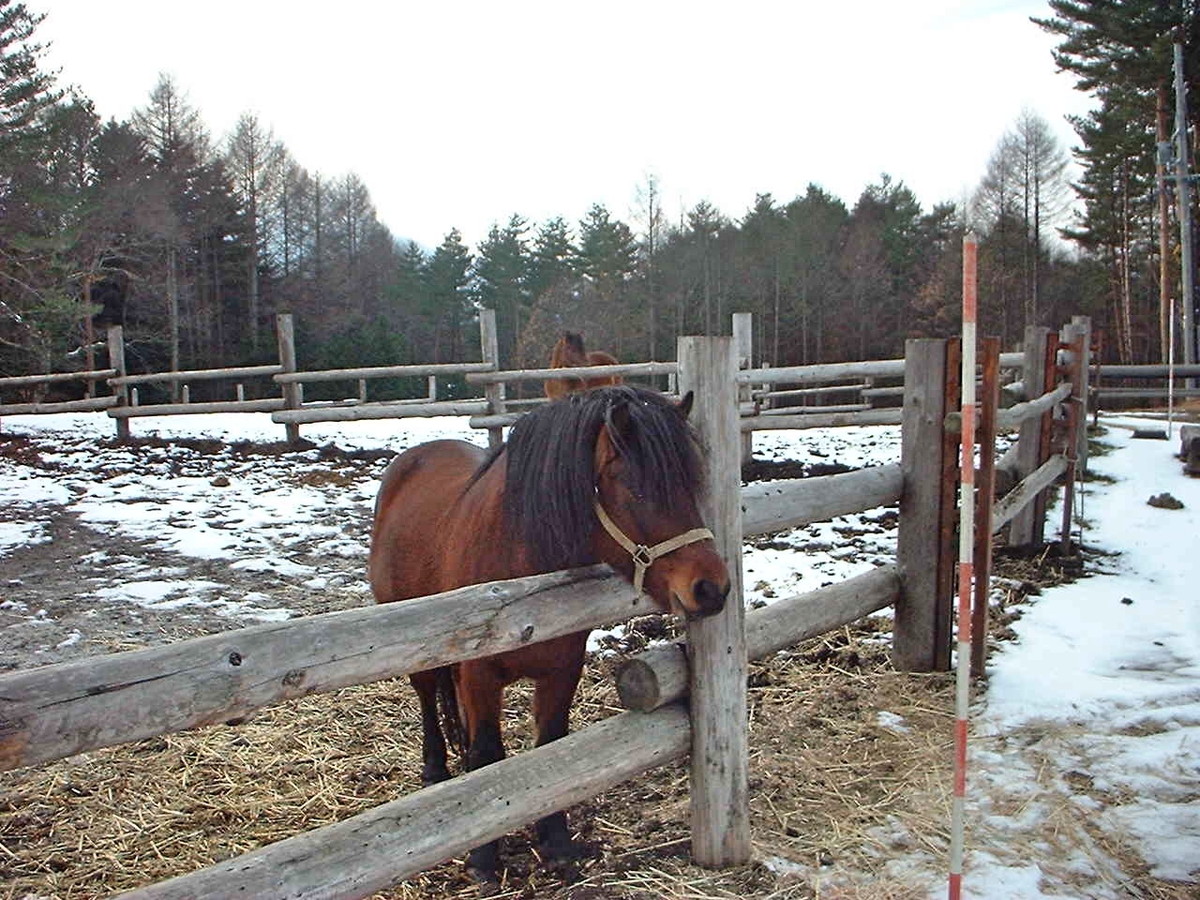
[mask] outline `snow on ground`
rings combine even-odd
[[[1085,546],[1099,553],[1099,574],[1046,591],[1013,626],[1018,638],[992,657],[986,692],[973,711],[965,892],[985,900],[1029,900],[1043,897],[1118,898],[1125,875],[1108,850],[1111,838],[1134,847],[1159,878],[1200,881],[1200,500],[1200,481],[1183,476],[1174,443],[1133,439],[1129,419],[1110,419],[1105,440],[1114,449],[1090,460],[1094,480],[1081,491]],[[146,614],[207,611],[234,625],[295,616],[294,598],[325,595],[338,586],[345,605],[370,602],[364,578],[366,532],[383,462],[335,472],[319,448],[329,442],[344,450],[397,450],[440,436],[486,442],[457,418],[305,425],[301,433],[319,449],[279,456],[208,452],[171,445],[126,448],[111,443],[115,425],[103,414],[5,418],[3,433],[28,437],[50,470],[0,456],[0,559],[51,540],[60,517],[73,516],[96,536],[86,561],[99,575],[76,586],[90,609],[55,628],[56,604],[38,602],[21,577],[0,582],[0,630],[21,629],[24,657],[0,659],[0,668],[40,664],[86,652],[88,615],[100,604],[124,611],[135,624]],[[878,509],[750,542],[743,558],[748,603],[759,603],[821,587],[894,559],[895,533],[888,510]],[[880,427],[755,434],[755,457],[860,467],[899,460],[899,429]],[[133,421],[136,437],[265,442],[282,441],[284,429],[260,414],[167,417]],[[944,895],[945,860],[918,850],[893,863],[897,874],[929,883],[931,897]],[[151,564],[108,549],[105,538],[141,542],[160,554]],[[1165,491],[1184,503],[1182,509],[1157,509],[1145,501]]]

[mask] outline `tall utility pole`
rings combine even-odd
[[[1195,364],[1197,357],[1197,336],[1194,324],[1195,301],[1194,286],[1194,264],[1192,230],[1191,191],[1190,181],[1186,92],[1183,67],[1183,45],[1177,42],[1174,46],[1174,71],[1176,102],[1175,139],[1176,143],[1175,154],[1177,197],[1180,229],[1181,281],[1182,296],[1181,300],[1184,364],[1189,365]]]

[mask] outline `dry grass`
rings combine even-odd
[[[951,676],[896,674],[887,663],[884,621],[867,620],[753,665],[750,682],[751,800],[755,863],[737,870],[711,873],[688,861],[688,807],[686,767],[666,766],[570,810],[571,822],[588,855],[570,866],[543,866],[531,849],[531,829],[505,839],[501,862],[506,874],[495,897],[549,900],[919,900],[933,887],[888,878],[887,862],[919,855],[945,858],[947,840],[953,705]],[[0,775],[0,898],[94,898],[162,880],[349,816],[419,788],[420,749],[415,702],[407,684],[388,682],[305,699],[269,710],[240,726],[203,729],[80,756],[26,771]],[[1089,842],[1137,875],[1127,886],[1127,897],[1161,900],[1196,898],[1195,888],[1154,881],[1124,844],[1087,827],[1070,829],[1051,815],[1044,827],[1059,841]],[[376,896],[381,900],[473,898],[481,891],[463,875],[461,861],[447,862]],[[616,706],[609,661],[595,659],[588,667],[575,710],[576,728],[612,714]],[[1010,595],[996,625],[998,634],[1046,572],[1045,560],[999,560]],[[513,753],[527,746],[528,691],[511,690],[505,738]]]
[[[0,897],[99,897],[180,874],[384,803],[419,787],[420,748],[415,705],[406,684],[382,683],[309,698],[265,711],[249,723],[171,735],[0,776]],[[757,855],[791,861],[812,871],[869,870],[877,854],[893,852],[875,830],[901,822],[932,847],[944,842],[943,760],[948,758],[949,693],[946,678],[897,675],[887,668],[881,643],[868,632],[842,631],[754,667],[750,690],[752,810]],[[814,878],[774,873],[759,863],[732,872],[712,873],[688,864],[686,768],[675,764],[650,773],[571,811],[573,825],[590,854],[571,868],[542,867],[530,848],[528,833],[508,838],[502,858],[508,874],[500,895],[526,898],[815,897]],[[397,898],[476,896],[479,891],[449,862],[379,896]],[[608,663],[591,664],[575,710],[578,726],[613,714],[616,704]],[[512,690],[506,740],[514,751],[526,745],[527,691]],[[884,709],[905,717],[908,733],[879,726],[876,713]],[[933,798],[931,809],[916,798]]]

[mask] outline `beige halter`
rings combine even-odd
[[[631,555],[635,566],[633,584],[638,597],[643,596],[643,585],[645,573],[655,560],[689,544],[715,537],[708,528],[695,528],[650,547],[635,543],[622,532],[609,516],[597,499],[594,507],[599,520],[606,532],[625,550]]]

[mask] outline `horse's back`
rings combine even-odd
[[[486,451],[465,441],[441,440],[419,445],[396,456],[385,470],[376,502],[369,558],[370,582],[376,602],[389,602],[423,595],[443,589],[438,583],[443,555],[441,545],[447,534],[444,520],[486,457]]]

